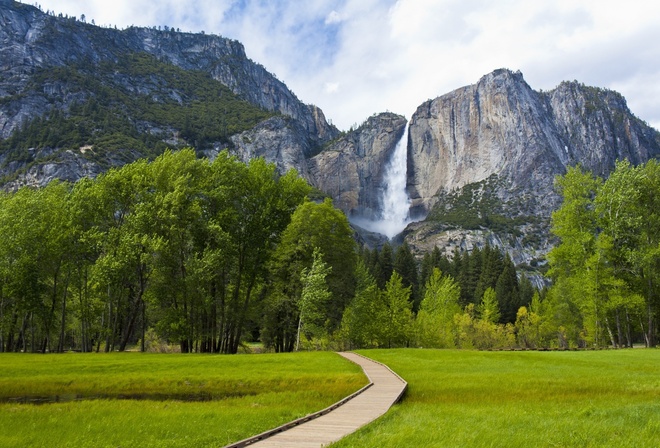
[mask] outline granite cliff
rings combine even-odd
[[[484,76],[477,84],[462,88],[422,104],[413,115],[410,130],[411,142],[408,180],[415,205],[429,210],[438,198],[437,194],[485,180],[494,175],[505,180],[510,191],[529,190],[545,196],[551,193],[554,176],[563,173],[567,167],[577,163],[603,177],[613,168],[616,160],[626,158],[636,165],[660,154],[660,140],[657,132],[643,123],[629,111],[624,98],[616,92],[585,86],[576,82],[564,82],[550,92],[536,92],[527,85],[521,73],[502,69]],[[548,211],[552,197],[549,204],[542,198],[530,205],[530,211]]]
[[[98,27],[73,18],[46,14],[35,7],[7,0],[0,0],[0,137],[5,139],[41,118],[46,125],[54,123],[53,114],[62,113],[67,120],[75,115],[75,108],[93,102],[95,106],[109,104],[114,108],[102,116],[124,114],[129,130],[122,129],[121,134],[139,140],[144,134],[154,136],[170,147],[193,146],[210,153],[229,146],[245,159],[253,154],[269,157],[271,151],[242,152],[242,145],[233,146],[231,136],[251,128],[268,116],[280,116],[273,122],[261,124],[261,128],[287,127],[294,130],[304,157],[308,157],[339,134],[338,130],[327,122],[322,111],[315,106],[302,103],[286,86],[262,66],[250,60],[239,42],[213,35],[182,33],[172,29],[130,28],[123,30]],[[110,166],[123,163],[140,156],[152,156],[163,149],[151,144],[149,151],[132,149],[130,143],[112,146],[113,152],[122,152],[122,158],[109,153],[100,160],[90,160],[79,148],[90,146],[97,135],[90,135],[90,141],[76,146],[65,141],[52,147],[37,144],[34,148],[27,148],[19,155],[1,154],[2,174],[12,179],[14,185],[46,183],[55,177],[73,180],[85,175],[94,175]],[[298,148],[283,143],[274,160],[284,169],[294,166],[277,158],[298,161]],[[186,132],[186,120],[200,121],[200,115],[216,121],[197,134]],[[167,116],[160,112],[144,114],[145,105],[158,108],[169,107]],[[226,96],[223,104],[203,96],[216,89],[216,97]],[[202,79],[203,94],[190,90],[190,84],[199,84]],[[181,79],[191,73],[194,79],[182,86]],[[240,103],[249,103],[248,113]],[[223,91],[211,82],[223,85]],[[21,171],[18,177],[11,174]]]
[[[474,85],[461,88],[422,104],[411,117],[408,168],[408,188],[415,210],[429,215],[424,222],[411,224],[406,231],[406,240],[421,251],[438,245],[450,253],[456,246],[466,249],[487,243],[506,248],[518,264],[534,264],[546,253],[552,242],[548,238],[549,217],[560,201],[553,189],[554,178],[565,172],[567,167],[578,164],[600,176],[606,177],[618,159],[627,159],[636,165],[660,156],[660,134],[632,114],[622,96],[614,91],[586,86],[577,82],[564,82],[549,92],[535,92],[525,81],[521,73],[500,69],[483,77]]]

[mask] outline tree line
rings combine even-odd
[[[473,348],[484,349],[517,347],[526,343],[518,338],[522,324],[518,315],[520,310],[540,300],[540,293],[524,275],[518,277],[513,262],[507,254],[487,244],[482,248],[476,247],[471,251],[455,252],[450,256],[443,256],[437,246],[417,263],[408,246],[404,243],[394,251],[388,243],[380,250],[363,250],[356,273],[357,281],[356,295],[345,311],[338,339],[346,348],[393,347]]]
[[[151,328],[161,337],[179,344],[181,351],[235,353],[254,320],[254,303],[261,300],[269,259],[294,210],[303,202],[310,188],[294,171],[279,177],[274,166],[258,158],[245,165],[223,151],[213,163],[197,158],[191,149],[174,153],[168,152],[149,163],[143,160],[111,170],[95,179],[83,179],[73,185],[55,182],[42,189],[25,188],[0,195],[0,346],[4,351],[123,350],[140,338],[144,349],[146,331]]]
[[[152,162],[141,160],[73,184],[54,182],[45,187],[0,194],[0,351],[122,351],[136,344],[142,350],[176,348],[182,352],[236,353],[246,342],[259,341],[273,351],[375,347],[510,348],[628,346],[643,338],[649,346],[655,345],[658,299],[655,290],[658,268],[656,200],[660,174],[657,162],[634,168],[622,161],[606,182],[574,167],[556,181],[564,202],[552,216],[552,230],[560,242],[548,255],[552,286],[538,291],[524,275],[518,275],[510,256],[489,245],[445,256],[437,248],[417,259],[405,243],[395,248],[386,243],[380,250],[359,249],[346,216],[329,201],[309,201],[312,188],[293,171],[279,176],[274,165],[257,158],[245,164],[223,151],[213,162],[197,158],[192,149],[165,153]]]

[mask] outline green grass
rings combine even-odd
[[[360,351],[366,355],[386,364],[409,382],[409,388],[404,400],[382,418],[333,446],[340,447],[555,447],[656,447],[660,438],[660,350],[637,350],[578,352],[491,352],[436,350],[402,350]]]
[[[0,399],[29,396],[106,397],[86,400],[35,405],[30,404],[0,403],[0,447],[141,447],[189,447],[222,446],[279,425],[328,406],[363,386],[367,382],[358,367],[333,353],[313,353],[217,356],[213,355],[166,355],[133,353],[115,354],[74,354],[56,355],[0,354]],[[213,401],[187,402],[167,396],[211,396]],[[123,395],[137,396],[142,399],[109,399]]]

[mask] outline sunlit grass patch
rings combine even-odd
[[[387,447],[420,446],[533,447],[571,446],[594,447],[655,447],[660,437],[660,350],[638,350],[583,352],[492,352],[433,350],[376,350],[360,352],[386,364],[408,381],[409,387],[405,399],[382,418],[339,443],[338,447]]]
[[[87,354],[49,355],[0,354],[0,397],[6,401],[9,397],[81,396],[93,399],[34,405],[7,402],[0,404],[0,447],[44,446],[109,447],[126,446],[189,447],[220,446],[244,438],[326,407],[363,386],[367,382],[359,368],[335,353],[312,353],[220,356],[207,355]],[[181,401],[187,397],[202,394],[210,396],[213,401],[191,402]],[[116,399],[134,395],[141,399]]]

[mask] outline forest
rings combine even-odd
[[[494,348],[563,348],[630,347],[635,342],[656,346],[658,300],[656,293],[660,227],[655,201],[660,200],[660,167],[654,160],[636,168],[622,161],[605,182],[575,166],[555,181],[564,203],[552,216],[551,230],[559,242],[547,256],[552,287],[537,290],[505,253],[489,245],[444,257],[438,248],[417,258],[405,243],[395,248],[386,243],[379,251],[358,247],[347,217],[328,200],[309,200],[313,189],[294,171],[280,176],[273,165],[257,158],[246,164],[224,152],[211,162],[188,150],[168,151],[151,162],[141,160],[73,184],[54,182],[41,189],[26,188],[0,194],[0,350],[9,352],[118,351],[126,350],[231,353],[251,350],[251,342],[273,351],[383,347]]]

